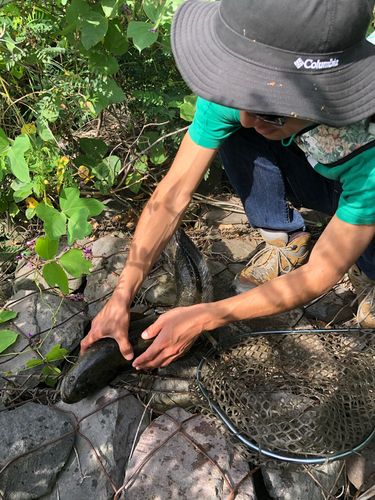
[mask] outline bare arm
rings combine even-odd
[[[192,342],[202,331],[216,328],[235,321],[280,313],[306,304],[313,299],[326,292],[336,283],[363,252],[375,235],[375,225],[361,226],[345,223],[334,216],[316,244],[311,254],[309,262],[291,273],[279,277],[243,294],[214,303],[196,305],[186,308],[175,309],[164,314],[147,331],[147,338],[159,335],[146,352],[136,359],[133,365],[138,368],[149,369],[168,364],[190,346]]]
[[[127,336],[129,321],[129,309],[136,293],[146,277],[148,272],[159,256],[174,232],[178,227],[196,189],[210,165],[217,151],[201,147],[195,144],[187,133],[184,138],[174,161],[168,173],[158,186],[149,201],[140,217],[125,266],[120,276],[118,284],[110,300],[94,320],[89,334],[84,338],[81,344],[81,354],[93,343],[101,337],[111,337],[116,339],[123,355],[128,359],[132,359],[133,352]]]

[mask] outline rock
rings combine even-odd
[[[327,323],[331,322],[336,323],[347,321],[353,318],[354,312],[350,306],[351,303],[355,297],[353,293],[341,286],[339,286],[334,290],[330,291],[317,301],[312,304],[305,307],[305,313],[307,317],[323,321]]]
[[[209,210],[203,215],[202,219],[207,222],[210,227],[218,228],[222,224],[231,224],[242,230],[245,230],[249,228],[249,223],[239,198],[235,196],[230,197],[226,196],[217,196],[214,201],[223,202],[223,206],[209,206]],[[232,211],[230,207],[235,205],[239,212]],[[228,207],[224,207],[226,203]]]
[[[369,477],[375,472],[375,442],[373,439],[369,445],[358,453],[352,455],[348,458],[346,463],[347,473],[350,482],[358,489],[359,489],[362,484],[366,483],[366,490],[375,485],[375,476],[368,482]]]
[[[67,434],[75,428],[71,423],[69,416],[49,407],[30,402],[14,410],[0,413],[0,462],[3,466],[7,460],[22,454]],[[3,498],[14,500],[29,500],[38,498],[50,491],[57,475],[67,460],[72,449],[74,441],[74,433],[71,433],[60,440],[33,452],[11,463],[0,476],[0,492]]]
[[[182,431],[203,450],[221,470],[232,486],[236,485],[249,471],[249,466],[206,418],[200,415],[194,417],[181,408],[174,408],[164,415],[156,419],[143,433],[128,467],[125,480],[127,485],[120,500],[143,500],[147,499],[160,500],[168,499],[173,500],[201,499],[210,500],[228,499],[230,491],[218,469],[179,432],[172,436],[179,427],[167,415],[182,424]],[[236,500],[257,500],[251,476],[239,488],[235,496]]]
[[[140,435],[149,423],[148,413],[144,414],[143,407],[134,396],[129,395],[128,391],[106,387],[102,390],[76,404],[68,405],[61,402],[56,406],[63,410],[73,412],[76,418],[80,420],[80,433],[87,437],[96,451],[108,475],[116,488],[120,488],[123,483],[124,473],[133,444],[136,440],[138,426]],[[114,491],[90,445],[83,437],[77,434],[75,446],[77,454],[73,450],[66,464],[58,476],[51,494],[43,496],[40,500],[93,500],[113,500]]]
[[[142,289],[145,290],[145,299],[152,304],[156,305],[165,306],[174,305],[176,301],[176,290],[174,278],[173,276],[164,272],[164,273],[146,280],[142,286]]]
[[[5,355],[2,359],[1,371],[15,373],[24,368],[27,361],[41,358],[34,351],[28,349],[37,347],[37,342],[45,339],[43,343],[39,348],[40,353],[44,356],[57,344],[71,352],[77,346],[83,337],[88,320],[78,313],[82,310],[82,304],[74,303],[43,291],[43,297],[38,294],[28,291],[21,290],[5,305],[19,315],[12,320],[13,325],[9,322],[1,324],[2,329],[15,331],[18,335],[16,342],[5,350],[2,355],[10,354],[8,359]],[[40,373],[40,366],[24,371],[21,375],[27,376],[34,373]],[[25,388],[35,387],[38,383],[38,379],[32,378],[25,383]],[[25,382],[25,377],[13,377],[17,383]],[[52,316],[56,313],[56,326],[51,330],[53,323]],[[0,387],[4,387],[4,379],[0,376]],[[9,353],[20,353],[17,357]],[[29,339],[29,332],[33,337]],[[39,332],[45,332],[39,336]]]
[[[221,254],[229,256],[233,261],[244,260],[248,260],[250,255],[256,247],[258,242],[252,239],[246,238],[239,239],[224,239],[217,242],[213,243],[212,248],[212,253],[217,254],[220,256]]]
[[[93,263],[92,275],[87,277],[87,283],[85,289],[85,296],[86,300],[89,304],[88,311],[88,315],[93,319],[102,309],[108,301],[113,291],[117,285],[119,276],[123,270],[128,254],[128,250],[130,243],[129,239],[115,237],[108,235],[94,242],[91,248],[93,255],[92,263]]]
[[[322,494],[327,495],[308,474],[303,470],[296,472],[294,464],[288,468],[279,469],[275,469],[265,466],[261,469],[266,487],[271,497],[276,500],[322,500]],[[311,471],[315,478],[329,491],[333,488],[333,495],[341,490],[344,482],[342,473],[334,488],[333,487],[342,469],[343,461],[336,461],[324,465],[319,469],[314,469]]]

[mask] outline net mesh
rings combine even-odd
[[[373,431],[375,420],[375,337],[372,331],[360,329],[340,331],[319,330],[306,332],[299,331],[235,337],[224,341],[211,350],[201,365],[199,377],[206,396],[232,424],[240,435],[259,449],[286,457],[309,459],[313,457],[329,458],[350,451],[365,441]]]

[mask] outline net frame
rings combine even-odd
[[[295,456],[291,453],[278,453],[271,451],[260,445],[251,441],[242,435],[243,431],[237,426],[229,418],[209,394],[209,390],[204,386],[202,373],[211,357],[225,346],[231,347],[245,338],[254,338],[262,336],[268,337],[271,335],[311,335],[322,334],[326,335],[333,334],[342,334],[347,333],[354,334],[361,333],[374,335],[375,340],[375,330],[359,328],[352,329],[349,328],[345,329],[306,329],[275,331],[277,330],[244,333],[225,339],[213,346],[202,359],[197,369],[196,379],[200,391],[211,408],[225,425],[229,431],[231,435],[235,436],[240,442],[258,454],[269,458],[291,463],[307,465],[319,465],[336,460],[345,458],[360,451],[372,440],[375,435],[375,427],[361,443],[344,452],[322,457],[317,455],[311,458],[298,456],[302,453],[299,453]]]

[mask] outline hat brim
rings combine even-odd
[[[194,93],[207,100],[228,107],[252,112],[263,113],[302,118],[329,125],[342,126],[356,122],[375,114],[375,46],[365,41],[365,49],[357,61],[338,68],[333,68],[308,73],[291,69],[275,68],[265,63],[267,56],[261,63],[239,55],[228,49],[221,41],[216,32],[216,20],[221,2],[207,2],[192,0],[181,4],[173,19],[171,39],[175,60],[182,76]],[[274,48],[259,45],[259,51],[272,51]],[[293,57],[300,57],[296,52]]]

